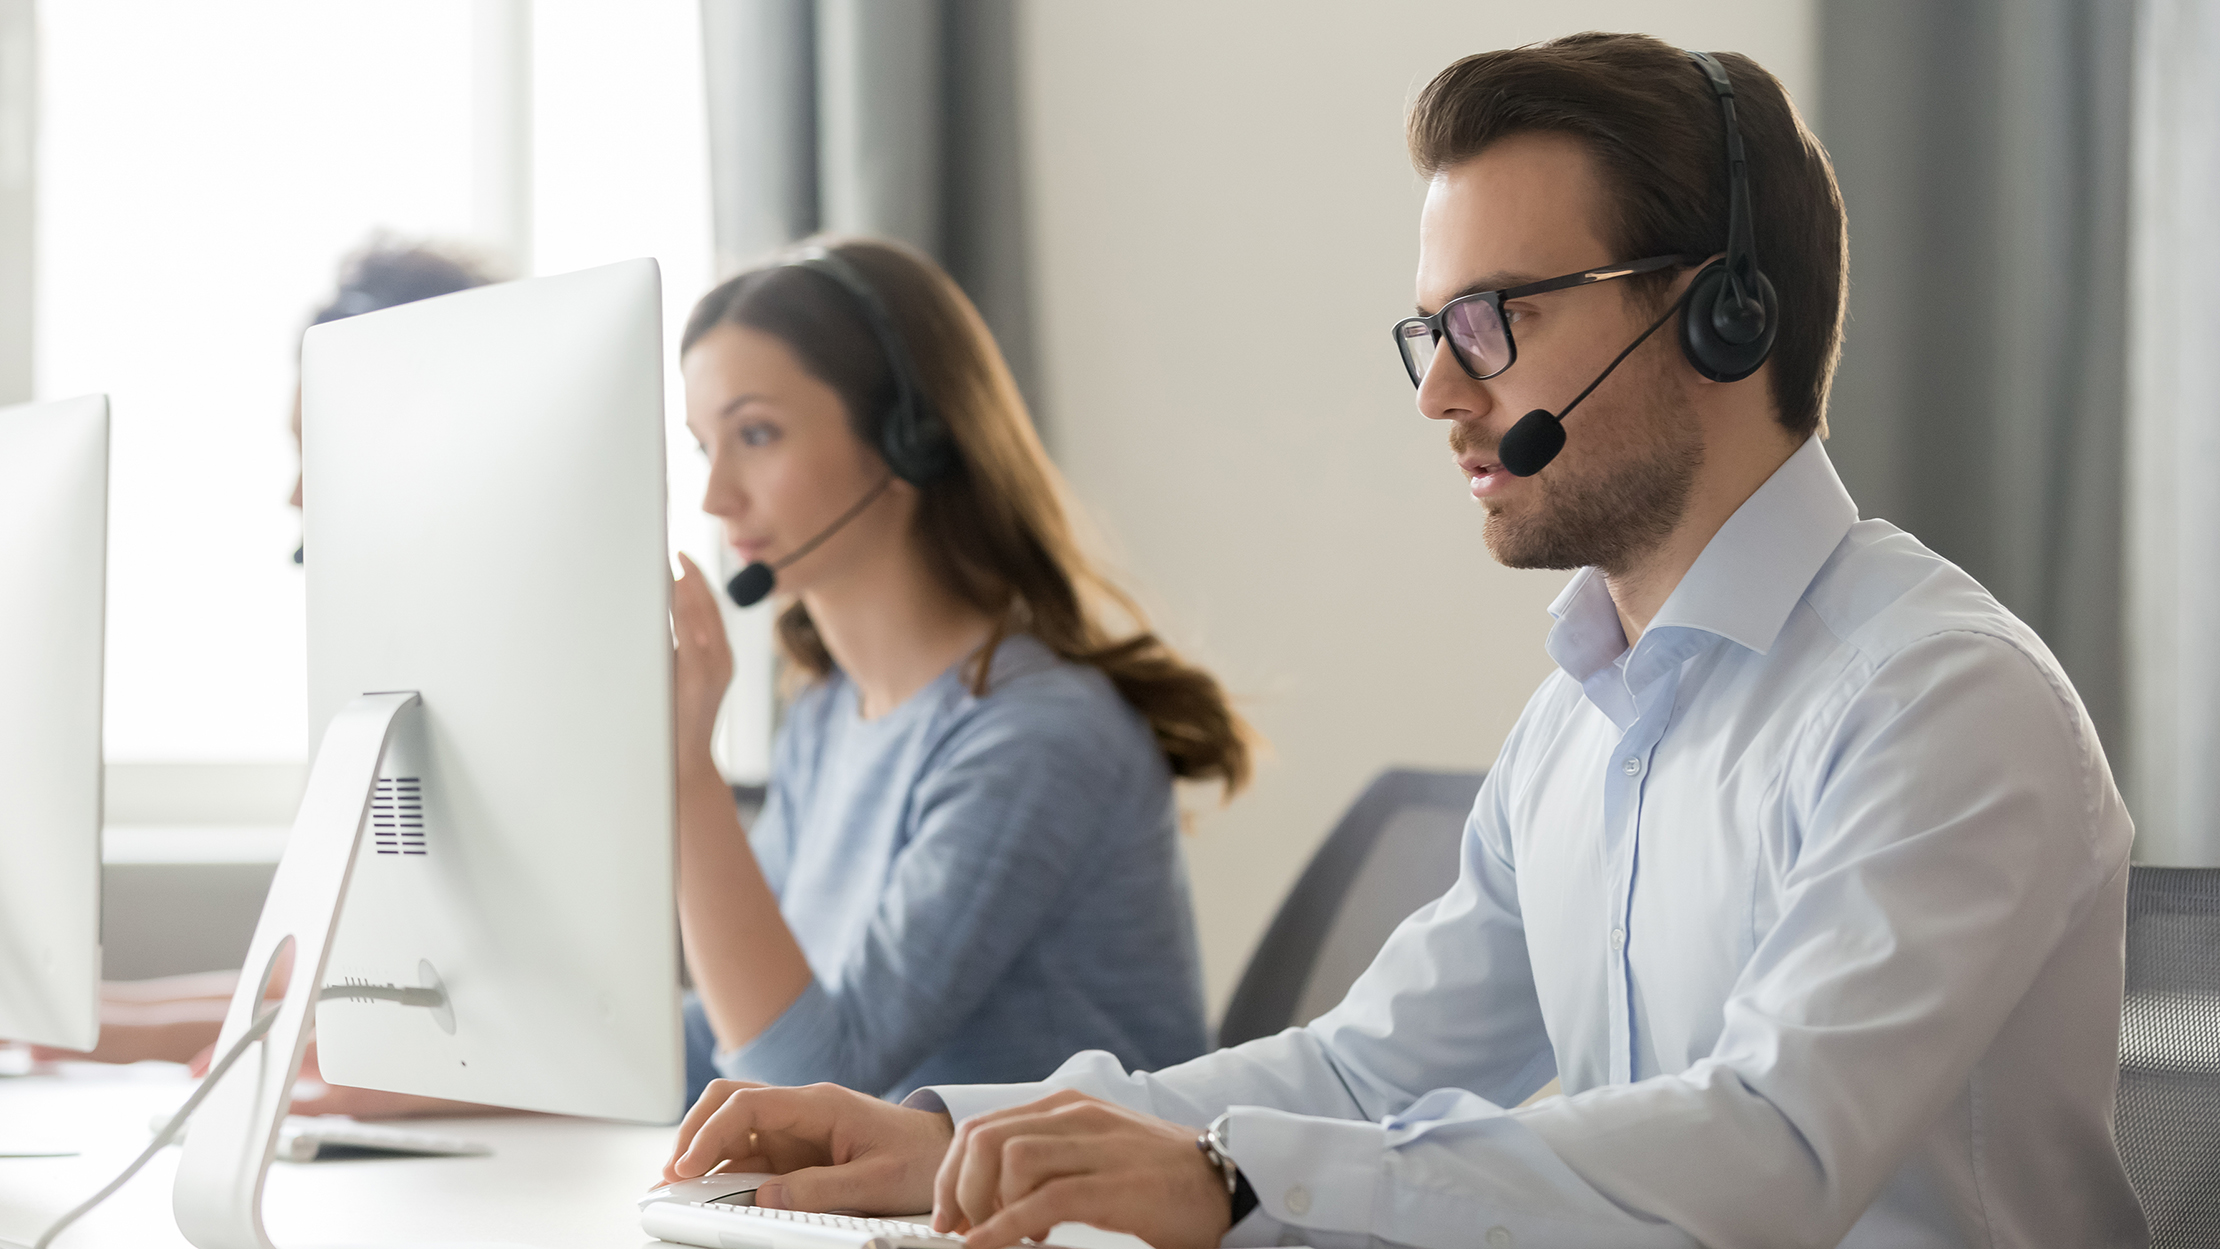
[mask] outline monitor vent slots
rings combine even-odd
[[[421,856],[426,853],[420,777],[380,777],[376,779],[371,808],[372,831],[376,853],[382,855]]]

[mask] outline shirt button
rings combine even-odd
[[[1486,1243],[1494,1249],[1503,1249],[1513,1244],[1513,1235],[1507,1228],[1499,1225],[1491,1228],[1486,1235]]]
[[[1626,942],[1626,935],[1623,928],[1615,927],[1610,932],[1610,943],[1614,950],[1622,950]]]
[[[1285,1204],[1290,1213],[1298,1217],[1306,1215],[1311,1205],[1311,1196],[1306,1186],[1299,1184],[1290,1188],[1285,1195]]]
[[[1630,777],[1638,776],[1642,769],[1642,762],[1639,757],[1630,756],[1623,761],[1622,768],[1624,774]]]

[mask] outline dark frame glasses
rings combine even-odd
[[[1430,316],[1413,316],[1398,321],[1391,330],[1399,355],[1415,387],[1421,385],[1444,334],[1460,367],[1474,380],[1485,380],[1501,374],[1517,360],[1516,344],[1502,310],[1504,301],[1681,266],[1691,267],[1702,259],[1676,254],[1607,266],[1499,290],[1475,292],[1452,299]]]

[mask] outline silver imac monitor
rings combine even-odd
[[[0,1038],[81,1050],[94,1047],[99,1028],[103,652],[109,413],[105,395],[0,408],[0,796],[0,998]]]
[[[196,1112],[173,1189],[181,1229],[195,1245],[260,1244],[259,1189],[313,1010],[323,1075],[338,1083],[543,1111],[660,1124],[678,1118],[684,1090],[674,878],[675,841],[661,303],[656,264],[640,259],[571,274],[484,287],[317,326],[304,339],[302,366],[310,723],[318,744],[305,795],[259,923],[218,1049],[255,1044]],[[265,1009],[263,985],[283,987],[280,1005]]]
[[[410,1010],[385,1000],[327,995],[317,1012],[321,1064],[335,1082],[551,1112],[656,1122],[676,1119],[684,1086],[673,892],[675,823],[661,303],[656,264],[644,259],[574,274],[488,287],[320,326],[306,335],[303,362],[310,723],[314,732],[364,692],[414,690],[422,702],[397,725],[371,793],[370,818],[323,983],[445,987],[447,1007]]]

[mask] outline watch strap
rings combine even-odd
[[[1236,1186],[1232,1195],[1230,1225],[1239,1225],[1261,1202],[1245,1174],[1236,1169],[1235,1174]]]
[[[1197,1146],[1225,1182],[1229,1198],[1230,1225],[1238,1225],[1258,1206],[1259,1200],[1250,1182],[1231,1157],[1227,1149],[1225,1131],[1229,1114],[1220,1114],[1197,1139]]]

